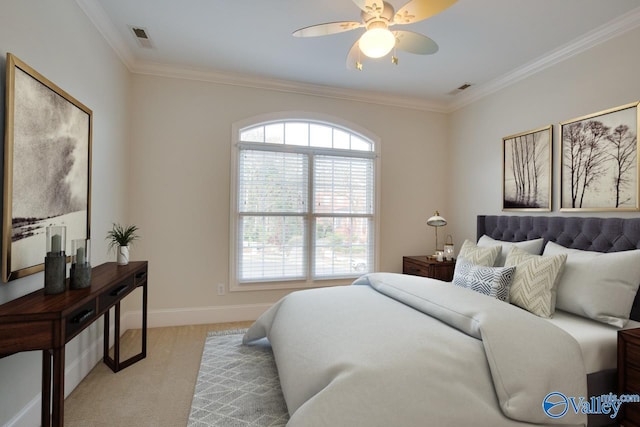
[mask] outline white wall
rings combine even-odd
[[[447,117],[441,114],[319,97],[155,76],[135,75],[133,79],[132,104],[133,133],[132,140],[131,212],[133,221],[140,226],[143,237],[133,250],[134,257],[149,259],[151,275],[149,296],[150,320],[151,325],[249,319],[285,294],[280,291],[235,292],[217,296],[217,283],[228,285],[229,241],[229,184],[232,123],[253,116],[282,111],[300,111],[335,116],[368,130],[381,139],[381,167],[382,178],[381,199],[380,270],[401,272],[402,255],[424,254],[434,246],[433,229],[428,230],[425,222],[435,209],[445,210],[446,187],[438,180],[445,173]]]
[[[91,228],[93,240],[92,263],[96,265],[108,260],[104,238],[112,221],[124,221],[127,215],[128,155],[128,90],[130,83],[129,73],[73,0],[42,1],[38,0],[2,0],[0,7],[0,99],[4,100],[6,56],[6,52],[11,52],[91,109],[94,115],[92,209]],[[41,352],[17,354],[0,360],[0,425],[39,425],[39,404],[41,365]],[[102,327],[96,323],[73,340],[66,348],[67,374],[67,393],[94,366],[101,356],[101,341]],[[0,284],[0,303],[6,302],[42,287],[44,278],[41,273],[5,284]],[[0,134],[4,136],[4,101],[0,106]]]
[[[454,178],[449,200],[451,223],[455,229],[454,235],[458,249],[464,239],[475,239],[476,214],[501,214],[502,198],[502,137],[554,124],[553,195],[553,215],[574,216],[614,216],[623,217],[638,216],[638,213],[611,212],[559,212],[559,187],[557,183],[560,145],[558,123],[568,120],[640,100],[640,80],[637,75],[640,65],[640,29],[636,29],[566,60],[451,114],[449,131],[451,166]]]
[[[96,265],[109,259],[103,237],[114,220],[139,224],[142,238],[133,249],[132,258],[150,260],[149,308],[151,325],[248,319],[282,296],[284,291],[238,292],[218,297],[215,285],[228,282],[230,141],[232,123],[255,115],[293,110],[337,116],[377,135],[381,141],[381,191],[380,270],[400,272],[402,256],[428,253],[434,245],[433,230],[426,227],[425,221],[437,208],[451,223],[442,233],[453,232],[458,247],[464,238],[475,238],[475,215],[501,213],[501,137],[638,100],[640,92],[639,67],[640,30],[636,30],[583,53],[449,115],[342,100],[156,76],[130,75],[73,0],[43,2],[36,0],[3,0],[0,11],[0,54],[13,53],[94,110],[92,214],[93,260]],[[0,359],[0,424],[37,425],[40,388],[40,354],[28,353]],[[101,328],[93,326],[67,346],[68,369],[80,378],[99,358]],[[0,287],[0,304],[42,287],[42,275],[34,275]],[[554,205],[559,199],[555,185]],[[0,78],[4,80],[4,59]],[[127,304],[133,312],[138,306]]]

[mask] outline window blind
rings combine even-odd
[[[271,123],[243,129],[239,132],[242,144],[238,144],[236,231],[236,279],[238,283],[290,281],[307,281],[353,277],[373,270],[374,261],[375,199],[375,156],[372,143],[347,131],[324,124],[293,121]]]

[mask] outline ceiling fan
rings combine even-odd
[[[364,27],[366,31],[352,46],[347,56],[347,68],[362,70],[361,53],[370,58],[377,58],[384,57],[394,48],[416,54],[435,54],[438,50],[438,45],[430,38],[415,32],[399,30],[393,32],[389,30],[390,26],[409,24],[424,20],[441,12],[454,4],[458,0],[410,0],[396,12],[391,4],[382,0],[352,0],[361,10],[362,22],[350,21],[330,22],[307,27],[296,30],[293,35],[297,37],[313,37],[334,34]],[[398,61],[396,56],[392,54],[392,62],[397,65]]]

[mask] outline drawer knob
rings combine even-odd
[[[127,288],[127,285],[122,285],[116,289],[112,291],[111,290],[110,296],[118,296],[125,292]]]
[[[71,319],[71,323],[78,324],[80,324],[84,322],[90,318],[94,313],[94,309],[87,309],[77,315]]]

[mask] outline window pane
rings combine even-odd
[[[328,148],[332,148],[332,129],[331,127],[315,124],[310,124],[310,145],[313,147]]]
[[[274,124],[270,124],[265,127],[265,140],[267,143],[284,144],[284,123],[278,123]]]
[[[239,219],[239,241],[242,245],[238,261],[238,277],[240,282],[280,279],[304,279],[306,269],[305,264],[305,220],[301,217],[282,217],[246,216]]]
[[[247,142],[264,142],[264,126],[258,126],[256,127],[242,131],[240,135],[240,140]]]
[[[308,146],[309,144],[309,127],[308,123],[289,122],[285,124],[285,144],[291,145]]]
[[[315,229],[314,277],[318,278],[332,276],[349,276],[371,272],[373,267],[373,241],[371,232],[372,222],[369,218],[348,217],[344,218],[328,217],[326,218],[317,218]]]
[[[239,212],[259,212],[270,213],[286,212],[301,213],[307,211],[308,186],[308,157],[303,154],[275,152],[254,150],[240,150],[240,157],[238,183],[239,181],[238,205]]]
[[[352,134],[351,139],[351,149],[361,151],[372,151],[372,147],[373,148],[371,143],[360,138]]]
[[[366,214],[373,214],[373,159],[325,156],[315,156],[314,161],[314,212],[321,213]]]
[[[350,149],[350,142],[349,133],[346,132],[339,129],[333,129],[333,140],[334,148],[341,149]]]

